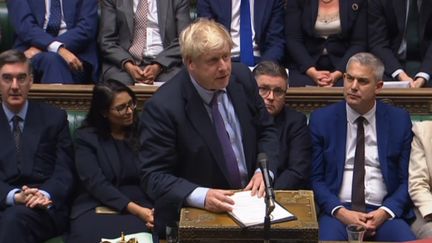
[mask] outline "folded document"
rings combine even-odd
[[[235,203],[233,207],[233,210],[229,213],[240,226],[245,227],[255,226],[264,224],[264,219],[266,211],[265,197],[259,198],[256,196],[251,196],[251,191],[242,191],[236,193],[231,197]],[[272,223],[282,222],[296,219],[296,217],[291,213],[279,204],[280,203],[275,202],[275,208],[270,216],[271,222]]]

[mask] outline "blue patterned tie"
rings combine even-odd
[[[253,49],[252,36],[251,20],[249,0],[241,0],[240,13],[240,62],[241,62],[249,66],[254,66],[255,64]]]
[[[219,111],[217,98],[220,93],[216,92],[211,102],[211,111],[216,132],[222,147],[223,153],[228,171],[229,176],[228,177],[230,180],[232,185],[236,188],[241,188],[242,186],[240,174],[236,157],[228,134],[224,124],[224,121]]]
[[[60,0],[51,0],[50,13],[49,20],[46,28],[46,32],[54,36],[57,36],[59,32],[60,28],[62,14],[61,13],[61,5]]]

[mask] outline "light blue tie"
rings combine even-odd
[[[62,0],[51,0],[50,13],[50,15],[48,23],[46,28],[46,32],[54,36],[57,36],[59,32],[60,28],[62,14],[61,16],[61,5],[60,1]]]
[[[255,64],[254,56],[253,51],[252,37],[251,20],[250,7],[249,0],[241,0],[240,13],[240,62],[241,62],[249,66],[254,66]]]

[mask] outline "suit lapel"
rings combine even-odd
[[[230,31],[232,15],[232,0],[219,0],[219,5],[220,11],[218,12],[222,13],[223,19],[226,20],[227,26],[226,26],[229,32]],[[222,24],[225,21],[221,21]],[[215,0],[210,0],[213,1]]]
[[[431,18],[432,12],[432,4],[431,0],[422,0],[422,4],[420,8],[420,14],[419,18],[420,26],[419,32],[420,30],[420,40],[423,40],[426,32],[426,25],[428,24],[428,20]]]
[[[22,150],[21,154],[22,158],[21,163],[21,170],[23,174],[31,174],[34,160],[33,156],[34,156],[38,147],[41,135],[44,130],[43,128],[45,125],[40,118],[41,117],[38,110],[38,105],[35,103],[29,102],[28,110],[25,119],[24,124],[24,128],[22,132],[21,144]]]
[[[158,20],[159,30],[160,30],[161,40],[164,42],[165,38],[166,22],[168,14],[168,8],[169,10],[168,4],[172,4],[172,1],[168,1],[164,0],[166,1],[156,1],[157,3]],[[164,43],[164,47],[165,45],[166,47],[166,43]]]
[[[347,26],[346,26],[348,22],[348,13],[350,13],[350,11],[348,8],[349,5],[347,1],[339,1],[340,6],[339,9],[340,19],[341,29],[341,33],[347,33],[348,31],[346,30]]]
[[[15,145],[14,140],[9,122],[7,119],[2,106],[0,102],[0,131],[2,131],[2,133],[0,141],[0,147],[1,149],[0,154],[5,157],[1,157],[0,162],[5,160],[8,164],[0,164],[1,167],[3,167],[3,171],[8,171],[10,170],[15,172],[17,169],[15,159],[16,159],[15,152]],[[13,160],[14,161],[10,161],[8,160]]]
[[[257,36],[261,36],[260,30],[261,32],[261,26],[263,23],[264,16],[268,16],[268,6],[270,6],[270,4],[266,4],[266,2],[269,0],[262,0],[264,1],[259,0],[255,0],[254,3],[254,23],[255,39],[258,39]]]
[[[65,21],[67,26],[73,26],[77,23],[72,23],[74,20],[74,14],[76,14],[75,9],[76,9],[75,4],[76,6],[76,1],[74,0],[63,0],[62,3],[63,9],[64,21]]]
[[[387,181],[386,174],[387,176],[387,159],[386,161],[387,155],[388,145],[389,129],[390,125],[388,120],[387,117],[386,111],[380,102],[377,102],[376,109],[376,131],[377,135],[378,157],[381,168],[381,171],[383,175],[385,181]]]
[[[309,33],[311,35],[315,35],[314,26],[318,16],[319,1],[317,0],[312,0],[309,2],[310,6],[309,8],[307,5],[307,3],[303,3],[303,11],[307,11],[309,12],[305,15],[310,17],[308,21],[305,21],[305,24],[307,24],[306,29]]]
[[[134,33],[134,16],[135,14],[133,10],[133,0],[129,0],[125,1],[119,0],[121,1],[117,1],[118,7],[121,12],[125,13],[126,22],[127,24],[130,35],[131,36],[133,37]],[[111,23],[114,24],[116,23]]]
[[[216,133],[207,111],[201,98],[197,92],[195,88],[191,82],[190,77],[185,70],[182,74],[186,76],[181,81],[185,83],[182,85],[185,101],[185,112],[190,122],[207,146],[211,153],[213,158],[220,168],[222,172],[228,171],[225,162],[223,155],[222,149],[218,139]],[[223,173],[226,179],[226,181],[230,182],[229,178],[226,177],[227,173]]]
[[[347,127],[347,122],[346,103],[341,101],[338,105],[335,120],[334,125],[335,123],[334,131],[336,135],[335,153],[337,157],[334,158],[337,164],[337,171],[338,185],[341,185],[345,166],[346,156],[346,149]]]
[[[405,26],[407,6],[407,0],[391,0],[389,1],[393,3],[393,6],[397,20],[398,29],[402,31],[406,30],[405,29]]]

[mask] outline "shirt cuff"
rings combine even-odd
[[[44,196],[51,200],[51,197],[49,193],[43,190],[40,190],[39,188],[39,193],[40,191],[43,195],[44,193]]]
[[[344,208],[344,206],[340,205],[341,206],[336,206],[336,207],[332,209],[331,214],[332,216],[336,216],[334,215],[337,210],[341,208]]]
[[[15,205],[15,201],[14,196],[15,194],[21,191],[22,190],[15,188],[17,189],[13,189],[10,191],[9,192],[6,197],[6,205],[11,206]]]
[[[391,218],[387,220],[391,220],[395,218],[395,214],[388,208],[384,206],[382,206],[378,209],[382,209],[386,211],[391,217]]]
[[[198,208],[200,208],[204,209],[206,195],[210,188],[198,187],[187,196],[186,201],[186,205]]]
[[[63,43],[57,41],[53,41],[48,47],[47,49],[49,52],[53,52],[57,53],[59,48],[64,45],[63,44]]]
[[[430,75],[424,72],[420,72],[416,74],[415,77],[416,78],[420,77],[425,79],[427,83],[429,81],[430,77]]]
[[[274,173],[270,170],[269,169],[269,174],[272,180],[273,182],[274,180]],[[254,173],[254,174],[258,173],[262,173],[260,169],[261,168],[257,168]]]
[[[398,80],[398,75],[404,71],[402,69],[398,69],[391,74],[391,75],[394,79]]]

